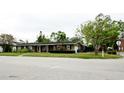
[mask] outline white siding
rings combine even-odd
[[[3,49],[1,45],[0,48],[0,52],[3,52]]]
[[[16,47],[13,47],[12,50],[14,53],[16,51]]]

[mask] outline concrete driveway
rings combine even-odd
[[[6,79],[12,80],[14,79],[19,80],[17,79],[26,80],[101,80],[99,79],[106,80],[112,79],[116,80],[120,79],[124,79],[124,58],[118,59],[79,59],[61,58],[35,57],[2,57],[1,55],[0,60],[0,79],[3,80],[8,80]]]
[[[124,52],[119,52],[118,54],[124,57]]]

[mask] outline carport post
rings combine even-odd
[[[47,44],[46,47],[46,52],[49,52],[49,48]]]
[[[41,46],[37,47],[39,48],[39,52],[41,52]]]

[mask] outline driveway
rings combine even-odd
[[[16,80],[102,80],[115,80],[124,79],[124,58],[118,59],[80,59],[62,58],[57,58],[39,57],[7,57],[1,56],[0,59],[0,79],[3,80],[7,80],[7,79],[11,80],[15,79]]]
[[[119,52],[118,54],[122,56],[124,56],[124,52]]]

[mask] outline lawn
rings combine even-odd
[[[57,53],[0,53],[0,56],[20,56],[18,55],[24,56],[37,57],[54,57],[67,58],[76,58],[89,59],[106,59],[117,58],[121,58],[121,56],[115,55],[105,54],[105,57],[102,57],[100,52],[98,55],[96,55],[93,53],[85,53],[71,54]]]
[[[21,53],[0,53],[0,56],[17,56],[21,55]]]
[[[121,58],[121,56],[115,55],[105,54],[105,58],[104,56],[103,58],[101,54],[97,55],[96,55],[93,53],[85,53],[71,54],[57,53],[26,53],[24,54],[23,55],[23,56],[27,56],[36,57],[55,57],[68,58],[76,58],[89,59],[104,59],[117,58]]]

